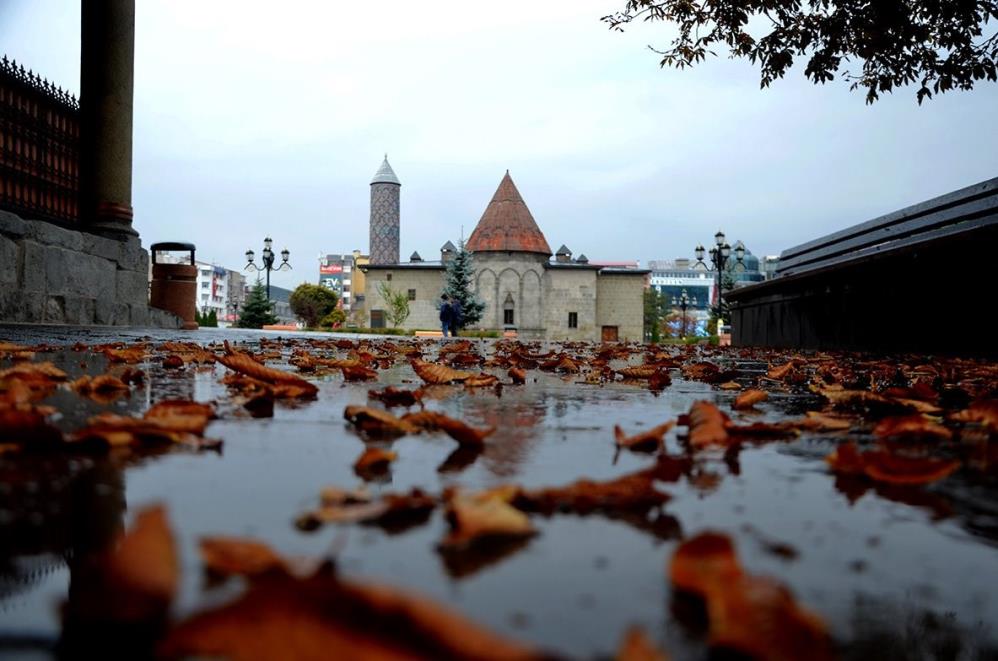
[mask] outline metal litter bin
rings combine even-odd
[[[195,330],[200,326],[195,322],[196,302],[197,267],[195,265],[195,244],[175,242],[154,243],[150,248],[152,260],[152,277],[150,301],[151,306],[171,312],[179,316],[183,321],[183,330]],[[158,252],[183,251],[189,253],[190,263],[159,263]]]

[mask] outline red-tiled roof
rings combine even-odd
[[[540,230],[507,171],[493,197],[467,243],[467,249],[474,252],[481,251],[515,251],[539,253],[550,256],[552,252],[544,236]]]

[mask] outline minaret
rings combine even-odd
[[[383,162],[371,182],[370,215],[370,264],[398,264],[400,253],[399,241],[400,233],[400,193],[401,183],[389,164],[386,154]]]

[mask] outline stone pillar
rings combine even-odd
[[[91,232],[121,239],[138,236],[132,225],[131,194],[135,4],[134,0],[82,0],[81,39],[81,126],[81,162],[80,166],[81,218],[84,228]]]

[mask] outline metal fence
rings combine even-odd
[[[0,63],[0,209],[16,213],[26,218],[46,220],[66,226],[74,226],[78,224],[79,168],[79,102],[72,95],[4,56]]]

